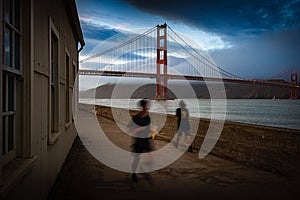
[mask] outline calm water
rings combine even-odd
[[[221,100],[215,100],[212,105],[211,100],[202,99],[196,100],[185,99],[185,100],[191,116],[198,117],[216,119],[220,119],[224,118],[229,121],[239,122],[251,124],[257,124],[270,126],[296,129],[300,129],[300,100],[280,100],[258,99],[229,99],[225,102]],[[106,99],[98,99],[94,100],[86,99],[80,99],[80,102],[85,103],[117,107],[123,108],[138,109],[136,104],[138,100],[128,100],[120,99],[116,100]],[[155,112],[174,114],[179,102],[178,100],[170,100],[166,101],[151,101],[152,106],[150,111]]]

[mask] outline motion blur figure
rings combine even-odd
[[[181,138],[184,134],[187,139],[187,142],[189,146],[188,151],[189,152],[193,152],[191,144],[192,143],[191,138],[190,129],[189,116],[189,112],[184,101],[182,99],[179,103],[179,108],[176,109],[176,112],[178,129],[176,137],[177,137],[176,140],[175,147],[178,148],[180,138]]]
[[[145,99],[143,99],[138,102],[138,104],[141,109],[137,114],[132,117],[132,121],[129,126],[131,130],[132,135],[134,135],[134,142],[132,146],[132,150],[134,154],[134,159],[132,165],[132,181],[136,183],[138,182],[138,179],[136,173],[138,166],[140,162],[140,154],[143,153],[150,152],[152,151],[151,136],[148,135],[151,133],[150,127],[151,121],[151,119],[148,111],[150,107],[149,100]],[[149,183],[153,183],[150,175],[143,173],[146,179]],[[151,159],[151,157],[148,158]],[[151,163],[151,161],[148,162]]]

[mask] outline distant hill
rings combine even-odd
[[[116,86],[115,84],[107,84],[99,86],[99,87],[80,92],[80,98],[114,98],[148,98],[153,99],[155,96],[155,84],[151,84],[141,85],[132,83],[129,83]],[[274,97],[278,99],[288,99],[290,96],[290,89],[281,87],[273,86],[259,85],[255,85],[236,83],[224,83],[227,98],[232,99],[270,99]],[[194,96],[190,94],[190,90],[180,82],[171,82],[170,80],[168,87],[169,87],[168,94],[169,98],[193,98]],[[211,98],[207,86],[202,82],[190,82],[191,87],[194,91],[197,98],[202,98],[206,99]],[[211,83],[210,88],[214,89],[216,95],[215,98],[219,98],[218,95],[222,91],[219,91],[218,86],[219,83]],[[284,82],[281,80],[274,80],[277,82]],[[129,94],[128,91],[135,91],[131,94]],[[174,93],[178,94],[180,97],[174,95]]]

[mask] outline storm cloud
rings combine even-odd
[[[284,0],[278,0],[274,1],[266,0],[240,0],[228,1],[206,0],[195,1],[189,0],[179,0],[175,1],[171,0],[153,0],[149,1],[131,0],[124,0],[139,9],[151,13],[155,15],[159,15],[173,21],[183,22],[192,26],[197,27],[203,30],[220,34],[227,36],[241,36],[251,34],[256,34],[268,31],[283,30],[290,30],[300,26],[300,4],[299,0],[288,1]]]
[[[281,71],[285,71],[300,70],[300,56],[299,52],[300,42],[300,0],[295,0],[291,1],[281,0],[272,1],[266,0],[244,0],[228,1],[206,0],[197,1],[185,0],[171,1],[173,0],[153,0],[149,1],[129,0],[124,0],[139,9],[154,15],[158,15],[170,20],[189,25],[208,32],[222,36],[223,40],[228,41],[232,44],[232,48],[222,49],[216,49],[209,52],[217,65],[242,77],[253,78],[269,78],[273,75]]]
[[[223,68],[240,75],[241,77],[252,78],[262,78],[260,79],[270,78],[277,73],[283,71],[300,71],[300,55],[299,51],[300,43],[300,27],[299,29],[273,32],[267,32],[251,38],[238,42],[236,45],[229,49],[223,50],[217,50],[210,52],[210,54],[218,65]]]
[[[201,46],[205,46],[205,48],[219,67],[238,76],[246,78],[258,78],[267,79],[283,71],[300,71],[300,0],[233,0],[229,1],[205,0],[194,1],[190,0],[151,0],[147,1],[135,0],[105,0],[101,1],[91,0],[78,0],[80,19],[87,45],[81,53],[83,56],[86,52],[97,53],[97,48],[93,48],[106,39],[123,32],[124,30],[118,28],[125,24],[126,30],[131,31],[132,27],[142,27],[151,24],[162,23],[167,22],[177,32],[184,30],[188,37],[195,39]],[[217,40],[204,41],[213,35]],[[220,45],[215,45],[219,41]],[[190,32],[185,30],[193,30]]]

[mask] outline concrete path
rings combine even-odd
[[[49,195],[49,200],[57,200],[62,199],[66,200],[87,199],[165,199],[222,199],[296,199],[300,194],[300,181],[299,177],[286,177],[260,170],[234,162],[226,160],[210,155],[205,158],[200,160],[197,153],[185,153],[176,161],[163,169],[148,173],[152,178],[153,182],[151,185],[145,176],[138,174],[138,183],[132,183],[130,174],[112,169],[103,164],[93,157],[85,147],[80,139],[77,137],[72,148],[58,177],[55,185]],[[110,140],[121,148],[128,150],[131,143],[131,137],[125,134],[118,128],[114,122],[104,118],[98,117],[99,122]],[[155,149],[159,149],[167,144],[165,141],[154,140]],[[86,113],[86,117],[92,116]]]

